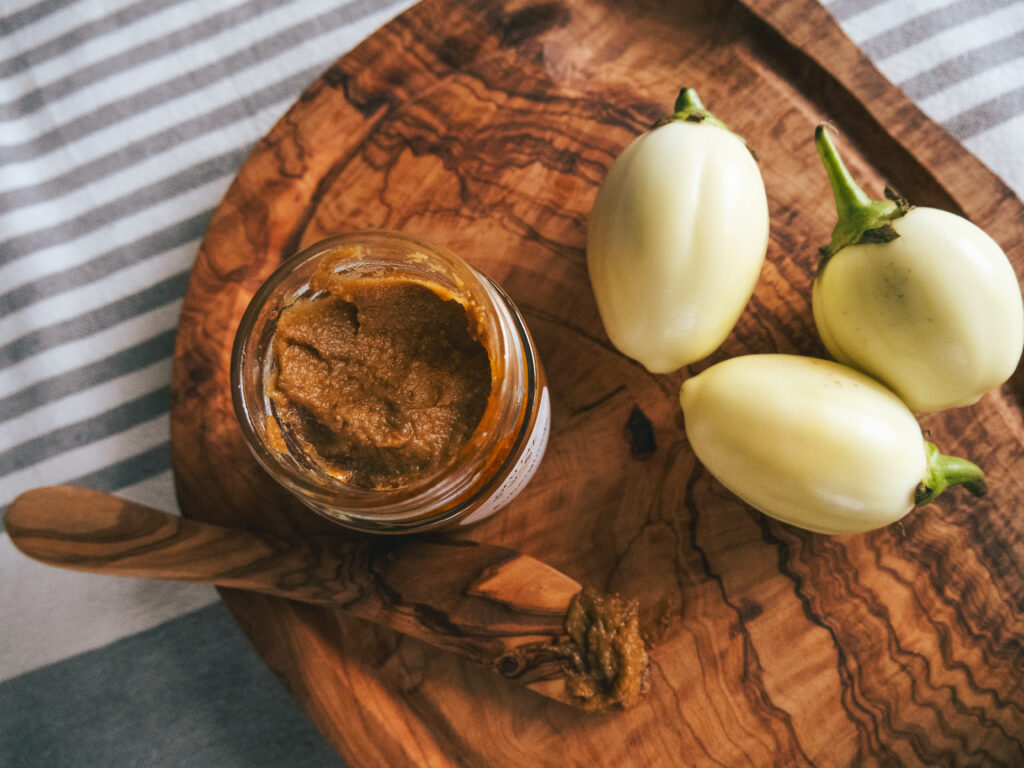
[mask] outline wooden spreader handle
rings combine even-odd
[[[582,588],[577,581],[538,560],[501,547],[441,537],[328,536],[293,538],[234,529],[171,515],[103,493],[72,487],[47,487],[23,493],[10,506],[4,524],[15,546],[28,556],[54,566],[97,573],[202,583],[255,591],[299,601],[330,605],[471,659],[543,695],[572,704],[565,688],[566,661],[556,647],[566,637],[564,625],[569,602]]]

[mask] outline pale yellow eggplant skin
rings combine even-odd
[[[654,373],[668,373],[707,356],[721,345],[736,323],[755,287],[767,250],[769,227],[767,198],[758,166],[744,142],[726,129],[714,125],[673,120],[639,137],[615,160],[599,190],[590,217],[587,242],[588,272],[603,325],[613,346]]]
[[[900,520],[915,506],[914,491],[925,475],[927,462],[924,438],[913,414],[897,396],[874,379],[833,361],[790,355],[768,354],[736,357],[717,364],[684,382],[680,396],[687,438],[698,459],[714,477],[745,502],[769,516],[810,531],[829,534],[859,533],[879,528]]]
[[[1024,305],[1016,275],[1005,254],[990,236],[968,220],[945,211],[919,207],[890,222],[899,237],[887,243],[844,246],[821,267],[813,285],[813,314],[822,340],[833,358],[879,379],[899,395],[914,412],[930,412],[970,405],[1007,380],[1016,368],[1024,348]]]

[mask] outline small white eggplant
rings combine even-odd
[[[588,272],[602,321],[613,346],[654,373],[668,373],[706,357],[721,344],[733,328],[753,292],[767,250],[769,225],[766,191],[756,162],[747,145],[704,108],[693,89],[682,89],[673,115],[631,143],[613,163],[599,190],[590,217],[587,242]]]
[[[824,248],[812,291],[814,319],[823,342],[833,358],[875,377],[897,393],[914,412],[929,412],[973,404],[985,393],[1006,381],[1016,368],[1024,348],[1024,305],[1014,270],[996,242],[972,222],[951,213],[927,207],[913,207],[887,191],[890,200],[871,201],[850,176],[823,126],[818,127],[814,140],[824,162],[836,200],[838,219],[830,245]]]
[[[934,445],[925,441],[913,414],[895,394],[870,377],[835,362],[793,355],[763,354],[733,358],[717,364],[684,382],[680,395],[687,437],[698,460],[727,488],[755,508],[776,519],[812,531],[829,534],[862,532],[889,525],[904,517],[912,508],[931,502],[948,486],[960,484],[976,496],[987,492],[982,470],[968,460],[942,455]]]

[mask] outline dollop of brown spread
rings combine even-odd
[[[571,668],[566,681],[567,691],[577,705],[589,711],[627,709],[637,704],[644,696],[649,686],[649,660],[640,628],[637,601],[624,599],[614,595],[604,595],[585,588],[573,598],[568,611],[565,626],[571,642],[567,647]]]
[[[286,444],[291,438],[321,470],[355,486],[372,489],[401,488],[446,466],[471,436],[483,416],[491,390],[491,370],[487,350],[472,332],[466,308],[458,300],[445,298],[431,287],[412,278],[344,278],[333,273],[329,261],[315,273],[310,286],[317,293],[282,310],[272,343],[275,373],[267,388]]]

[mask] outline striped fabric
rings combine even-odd
[[[1024,198],[1024,4],[1021,0],[825,0],[825,4],[852,40],[858,44],[887,78],[899,86],[926,114],[950,132]]]
[[[173,512],[168,435],[168,390],[174,331],[190,265],[212,212],[250,148],[320,70],[412,2],[404,0],[0,0],[0,418],[0,511],[21,491],[40,485],[71,483],[109,491]],[[0,532],[0,766],[156,765],[337,765],[333,756],[249,648],[212,589],[74,574],[40,566],[20,556]],[[883,72],[1016,189],[1024,189],[1024,0],[826,0],[826,5]]]

